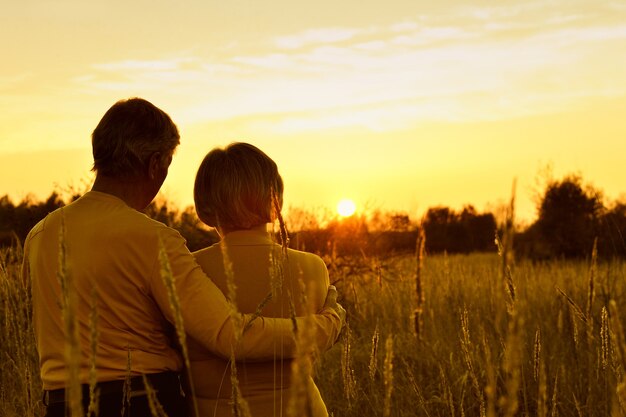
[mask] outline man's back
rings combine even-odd
[[[154,281],[161,279],[158,259],[160,235],[176,238],[177,233],[128,206],[121,200],[108,194],[91,191],[73,203],[50,214],[34,228],[27,239],[26,248],[32,282],[34,313],[33,318],[45,390],[65,387],[67,373],[63,354],[66,342],[61,307],[62,303],[61,286],[58,278],[60,246],[65,246],[66,269],[75,289],[78,299],[76,317],[78,322],[81,350],[81,382],[88,382],[90,334],[90,313],[94,307],[98,316],[97,365],[99,381],[122,379],[127,375],[127,360],[130,353],[132,375],[155,373],[167,370],[181,370],[181,360],[168,335],[172,334],[172,327],[165,318],[153,296]],[[65,238],[60,241],[63,222]]]

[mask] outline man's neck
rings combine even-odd
[[[147,198],[146,193],[141,181],[136,179],[123,180],[115,178],[99,175],[97,175],[91,190],[112,195],[122,200],[130,207],[139,211],[143,211],[151,199],[146,203]]]

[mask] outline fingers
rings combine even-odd
[[[328,290],[324,306],[325,307],[335,308],[337,304],[337,300],[338,294],[336,287],[333,285],[328,286]]]
[[[337,302],[338,294],[336,287],[334,285],[330,285],[328,288],[327,296],[324,304],[324,308],[330,308],[334,310],[340,318],[341,321],[340,326],[342,329],[345,325],[346,319],[347,314],[345,309]]]
[[[345,321],[347,314],[346,310],[340,305],[342,304],[336,304],[335,310],[336,310],[342,321],[342,323],[345,323]]]

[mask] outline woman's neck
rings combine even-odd
[[[228,234],[233,232],[242,231],[258,231],[267,232],[268,224],[262,224],[260,225],[254,226],[249,229],[226,228],[222,227],[217,227],[216,229],[219,235],[222,239]]]

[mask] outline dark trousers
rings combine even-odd
[[[135,377],[130,379],[130,395],[124,395],[124,381],[111,381],[97,384],[96,388],[98,392],[98,410],[94,415],[101,417],[144,417],[163,416],[160,412],[152,413],[146,391],[143,384],[143,378]],[[159,374],[148,375],[147,377],[158,402],[168,417],[189,417],[186,400],[183,395],[178,374],[168,372]],[[65,417],[69,415],[68,404],[65,400],[65,390],[56,390],[44,393],[44,402],[47,406],[46,417]],[[89,403],[89,385],[82,385],[83,410],[86,415]]]

